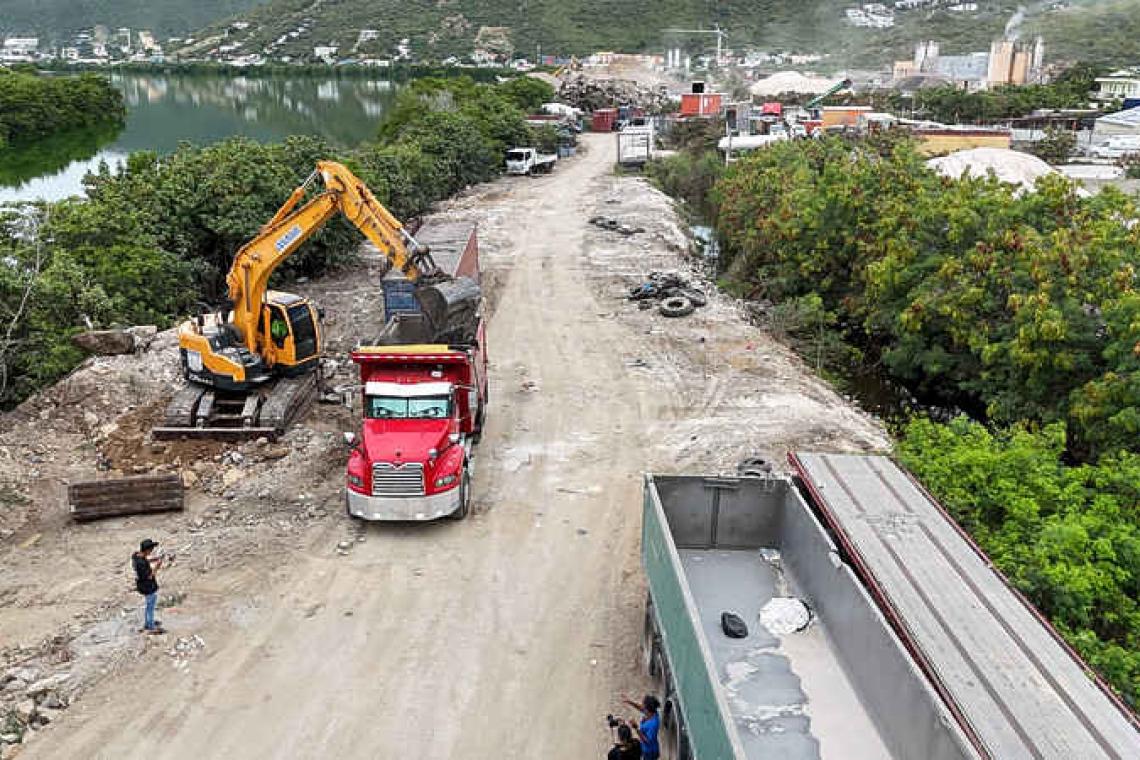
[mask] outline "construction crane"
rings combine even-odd
[[[319,312],[309,300],[297,295],[268,289],[272,272],[338,212],[354,225],[414,284],[424,319],[435,337],[460,340],[473,328],[481,295],[477,284],[467,278],[452,278],[437,267],[430,254],[344,165],[324,160],[251,240],[238,251],[226,279],[231,309],[201,315],[182,324],[178,331],[181,367],[189,384],[174,397],[167,410],[163,427],[153,429],[154,436],[251,437],[281,433],[307,406],[316,394],[316,371],[324,349]],[[311,184],[320,176],[326,190],[298,208]]]

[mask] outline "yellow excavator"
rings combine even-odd
[[[181,364],[188,385],[177,393],[167,408],[163,425],[151,431],[156,439],[183,436],[243,438],[278,435],[315,399],[323,344],[319,311],[304,297],[267,288],[272,272],[338,212],[359,229],[415,286],[424,325],[434,341],[463,342],[472,338],[481,296],[477,283],[467,278],[454,278],[439,269],[430,254],[344,165],[324,160],[251,240],[238,251],[227,277],[230,310],[202,314],[181,324],[178,331]],[[326,190],[297,208],[318,176]]]

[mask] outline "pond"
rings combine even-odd
[[[123,92],[129,112],[124,126],[57,135],[31,145],[0,151],[0,202],[41,199],[54,200],[82,193],[82,177],[104,161],[113,166],[134,151],[148,150],[164,153],[173,151],[182,140],[204,146],[238,134],[263,142],[279,141],[294,134],[320,135],[340,145],[351,146],[375,135],[379,125],[395,100],[395,85],[386,79],[338,78],[314,76],[221,76],[159,73],[149,74],[112,72],[110,81]]]

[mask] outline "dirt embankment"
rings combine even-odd
[[[637,178],[612,176],[613,139],[591,135],[583,153],[543,178],[506,178],[443,205],[441,217],[478,222],[488,303],[492,409],[474,468],[474,514],[465,522],[407,526],[353,524],[340,507],[344,453],[338,434],[353,422],[340,407],[319,406],[277,444],[153,443],[145,434],[177,380],[174,346],[166,335],[144,355],[95,360],[0,422],[0,579],[1,713],[28,707],[51,721],[28,734],[28,756],[153,757],[277,755],[459,758],[597,756],[608,743],[604,715],[619,712],[618,694],[647,688],[637,664],[645,591],[637,557],[642,472],[731,472],[742,457],[759,454],[780,466],[788,448],[883,449],[890,443],[879,425],[847,404],[784,348],[747,322],[741,305],[718,294],[689,317],[668,319],[625,298],[652,270],[679,270],[692,281],[702,279],[668,199]],[[190,486],[187,512],[72,525],[65,516],[65,483],[111,470],[180,470]],[[356,269],[298,286],[326,309],[330,346],[340,379],[352,377],[346,351],[378,327],[377,260],[366,257]],[[137,636],[138,598],[131,589],[127,556],[141,538],[154,537],[177,558],[162,579],[167,639]],[[626,235],[588,223],[601,214],[645,231]],[[29,679],[65,674],[50,690],[28,697]],[[121,695],[156,688],[159,696],[144,706]]]

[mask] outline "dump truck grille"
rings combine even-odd
[[[394,465],[390,463],[374,463],[372,474],[372,495],[386,497],[408,497],[425,496],[425,491],[423,465],[419,463],[408,463],[401,465]]]

